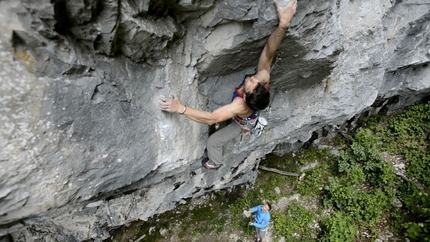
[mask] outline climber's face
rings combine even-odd
[[[245,93],[252,93],[257,85],[258,85],[259,81],[253,76],[250,77],[245,80],[244,87],[244,89],[243,89]]]

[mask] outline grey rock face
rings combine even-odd
[[[103,239],[109,237],[109,229],[139,219],[143,220],[171,209],[190,198],[214,191],[254,181],[257,175],[255,165],[268,153],[293,151],[325,130],[335,131],[345,127],[362,115],[393,111],[411,104],[428,96],[430,84],[430,5],[425,1],[402,0],[351,1],[347,0],[299,1],[296,15],[280,47],[272,69],[271,87],[273,102],[262,114],[270,123],[259,139],[247,136],[241,144],[237,138],[224,147],[226,165],[218,171],[208,171],[201,167],[206,142],[210,132],[207,126],[193,122],[180,115],[164,113],[156,108],[160,97],[177,93],[183,103],[190,107],[211,111],[229,102],[234,88],[241,82],[245,74],[253,73],[264,45],[278,22],[273,1],[203,0],[192,1],[110,0],[51,1],[47,0],[2,0],[0,4],[1,45],[0,86],[1,117],[0,122],[0,236],[9,236],[18,241],[30,241],[40,239],[58,241],[78,241],[91,238]]]

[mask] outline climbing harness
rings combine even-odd
[[[242,141],[244,136],[250,134],[251,134],[256,137],[260,137],[264,129],[267,125],[268,124],[267,120],[263,117],[261,116],[257,116],[256,118],[248,120],[237,117],[234,118],[234,121],[240,126],[242,130],[240,138],[240,144]]]

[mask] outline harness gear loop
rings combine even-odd
[[[242,129],[240,138],[240,142],[241,144],[244,136],[252,133],[252,131],[256,125],[257,124],[258,116],[258,114],[255,118],[247,120],[248,119],[243,119],[237,116],[233,118],[234,120],[241,128]]]

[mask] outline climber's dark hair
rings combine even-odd
[[[270,101],[270,92],[260,83],[259,82],[252,93],[248,92],[244,93],[246,94],[246,103],[250,109],[254,110],[263,110],[269,105]]]

